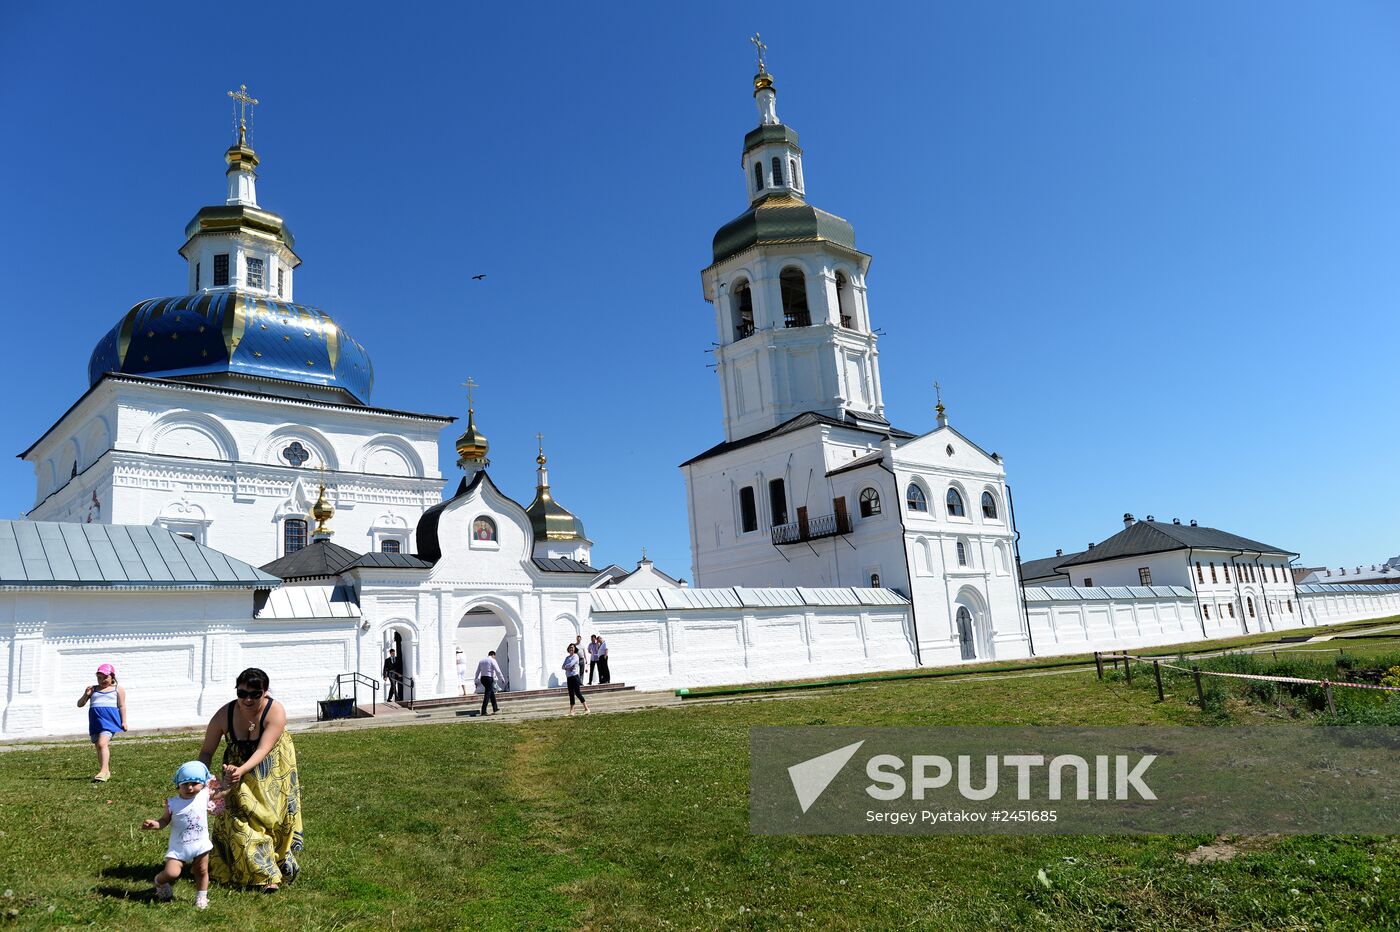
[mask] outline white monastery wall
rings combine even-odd
[[[798,590],[692,589],[688,590],[596,590],[589,632],[602,634],[608,644],[613,680],[650,690],[830,676],[912,668],[917,665],[908,605],[888,592],[844,589]],[[762,601],[802,602],[809,604],[757,604]],[[857,604],[860,598],[884,604]],[[849,604],[812,604],[828,600]]]
[[[359,618],[305,618],[269,621],[254,618],[251,591],[152,589],[95,591],[57,588],[50,590],[0,590],[0,738],[87,734],[87,710],[75,705],[100,663],[112,663],[126,692],[128,727],[140,730],[178,726],[202,727],[217,709],[233,698],[235,677],[244,668],[256,665],[270,674],[272,694],[286,705],[291,718],[315,716],[317,700],[325,698],[338,674],[355,669],[359,659]]]
[[[1308,625],[1328,625],[1400,614],[1400,585],[1333,586],[1321,585],[1299,586],[1298,596]]]

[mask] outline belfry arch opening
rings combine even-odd
[[[805,277],[802,271],[795,267],[787,267],[780,273],[780,289],[785,328],[806,327],[812,325],[806,292]]]
[[[754,320],[752,291],[748,281],[740,278],[734,285],[731,294],[733,308],[734,330],[736,340],[744,339],[754,333]]]
[[[512,683],[518,685],[524,682],[523,664],[521,656],[522,640],[515,625],[502,615],[488,606],[477,606],[466,612],[458,622],[454,647],[462,651],[469,675],[475,670],[478,663],[492,651],[496,651],[496,660],[506,679],[505,684],[498,684],[498,688],[509,689]]]
[[[837,271],[835,277],[835,282],[840,320],[840,327],[847,329],[856,329],[855,301],[850,283],[844,272]]]

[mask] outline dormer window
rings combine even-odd
[[[247,281],[247,287],[261,289],[265,287],[265,264],[262,258],[249,257],[246,261]]]
[[[219,254],[214,256],[213,283],[213,287],[226,287],[229,283],[229,254]]]
[[[772,158],[772,173],[774,186],[781,186],[785,184],[783,172],[782,159],[776,156]]]
[[[798,164],[795,159],[789,159],[789,178],[792,186],[801,189],[801,184],[799,179]]]
[[[755,161],[754,166],[754,174],[755,192],[763,190],[764,186],[763,169],[761,161]]]

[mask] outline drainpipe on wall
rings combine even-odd
[[[1238,607],[1243,627],[1243,633],[1247,634],[1250,633],[1243,597],[1240,587],[1240,580],[1239,567],[1238,563],[1234,562],[1236,558],[1243,555],[1244,551],[1239,551],[1231,556],[1231,561],[1234,571],[1234,578],[1233,582],[1235,590],[1235,596],[1234,600]]]
[[[1019,530],[1016,524],[1014,513],[1014,501],[1011,488],[1008,482],[1003,484],[1006,490],[1008,509],[1008,515],[1013,533],[1013,554],[1015,561],[1015,576],[1016,596],[1020,612],[1025,622],[1025,628],[1031,657],[1036,655],[1028,612],[1024,598],[1024,585],[1021,573],[1021,562],[1019,552]]]
[[[1262,553],[1258,553],[1255,558],[1255,564],[1259,574],[1262,597],[1264,604],[1266,617],[1270,625],[1271,630],[1276,630],[1277,626],[1272,619],[1272,615],[1269,605],[1269,600],[1267,590],[1267,578],[1263,571],[1262,566],[1259,561],[1262,559]]]

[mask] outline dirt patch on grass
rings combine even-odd
[[[1209,844],[1204,844],[1179,857],[1188,865],[1197,865],[1229,861],[1242,854],[1267,848],[1276,843],[1280,836],[1276,835],[1241,836],[1229,836],[1221,835]]]

